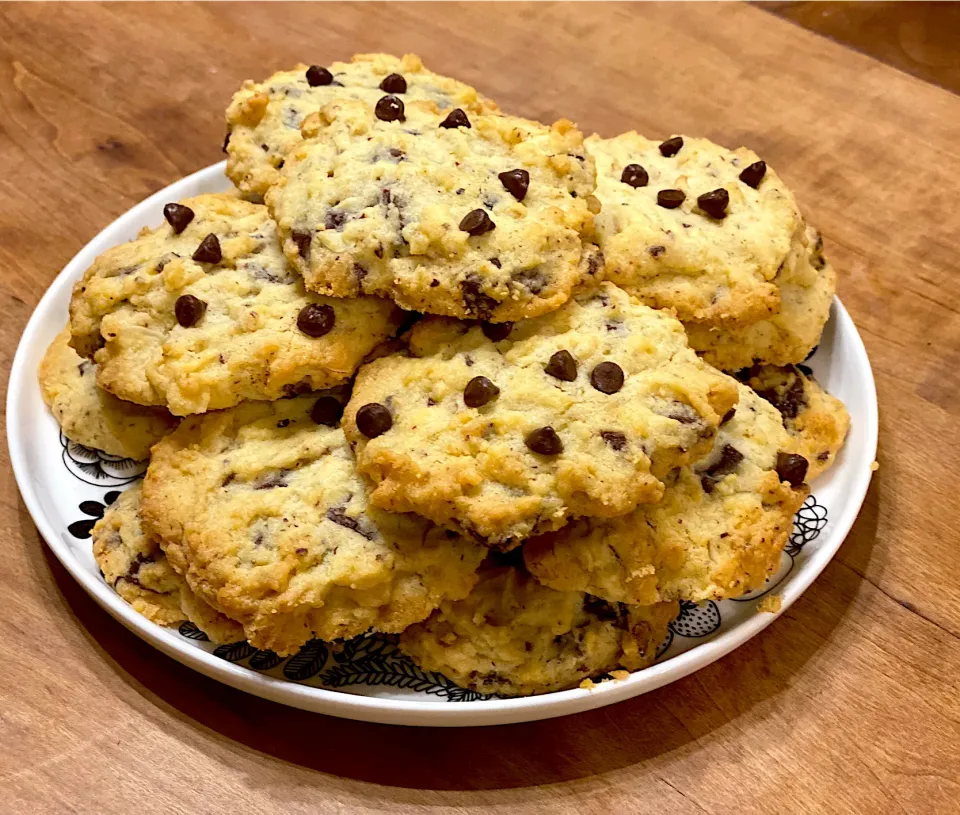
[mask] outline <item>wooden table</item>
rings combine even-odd
[[[414,51],[435,67],[476,85],[510,110],[547,121],[563,115],[608,135],[631,127],[651,135],[681,132],[753,147],[786,177],[825,236],[830,257],[841,272],[840,293],[861,330],[874,366],[881,405],[880,468],[854,531],[823,575],[780,620],[745,646],[696,675],[633,701],[561,720],[486,729],[424,730],[361,724],[295,711],[223,687],[158,654],[100,611],[50,556],[20,500],[8,466],[0,467],[3,566],[0,571],[3,648],[0,672],[0,812],[479,812],[960,812],[960,539],[956,516],[960,453],[960,98],[946,89],[956,77],[958,36],[927,60],[913,30],[897,53],[945,87],[937,87],[754,7],[725,5],[191,5],[22,5],[0,6],[0,285],[0,364],[7,370],[22,327],[45,288],[68,259],[101,228],[147,194],[220,157],[223,107],[239,82],[303,60],[325,62],[362,50]],[[777,4],[782,15],[816,18],[809,4]],[[852,44],[888,57],[890,50],[854,31]]]

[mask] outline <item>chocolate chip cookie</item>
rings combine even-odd
[[[807,461],[794,452],[777,411],[746,387],[740,386],[740,401],[721,426],[712,455],[669,474],[662,501],[613,520],[581,519],[558,531],[528,541],[524,547],[526,565],[539,581],[560,591],[585,591],[606,600],[647,605],[673,599],[697,601],[735,597],[762,586],[767,577],[778,568],[781,552],[792,529],[792,518],[807,496]]]
[[[658,645],[664,640],[669,622],[678,615],[677,603],[663,603],[648,607],[609,603],[582,593],[557,591],[543,586],[522,569],[503,567],[486,568],[477,586],[465,599],[444,603],[429,619],[402,632],[399,647],[424,669],[441,673],[460,686],[481,692],[513,696],[533,695],[575,687],[584,680],[615,669],[639,670],[654,662]]]
[[[631,512],[638,504],[659,501],[663,488],[661,480],[673,468],[710,452],[719,422],[737,401],[736,382],[705,365],[687,345],[682,326],[668,314],[644,306],[610,283],[580,294],[549,315],[513,324],[473,324],[445,318],[429,318],[415,325],[409,335],[409,354],[378,359],[360,370],[345,416],[345,432],[356,450],[359,470],[373,481],[372,504],[396,511],[413,511],[447,526],[463,528],[496,548],[510,549],[532,533],[558,528],[576,515],[611,517]]]
[[[156,447],[144,481],[143,510],[146,528],[161,538],[171,563],[203,600],[243,624],[247,639],[255,646],[288,655],[313,637],[327,640],[354,637],[369,629],[394,633],[425,618],[442,600],[463,598],[472,587],[485,550],[416,516],[391,514],[368,506],[366,487],[356,471],[353,457],[339,424],[342,397],[328,393],[260,403],[248,402],[229,410],[191,417]]]
[[[227,138],[224,148],[227,155],[227,176],[247,195],[261,198],[278,179],[286,154],[302,140],[300,128],[304,121],[330,102],[339,99],[360,99],[372,106],[387,94],[405,103],[422,102],[454,119],[499,111],[495,103],[479,95],[475,89],[456,80],[430,72],[417,56],[408,54],[400,58],[385,54],[359,54],[346,63],[336,62],[326,65],[298,65],[293,70],[277,72],[262,82],[246,81],[232,99],[226,112]]]
[[[823,255],[823,242],[816,230],[808,227],[803,240],[794,246],[774,279],[780,294],[780,312],[766,319],[736,327],[707,323],[685,323],[691,344],[709,363],[724,370],[734,370],[760,363],[779,365],[802,362],[817,345],[830,312],[830,307],[836,288],[836,272]]]
[[[842,401],[826,392],[813,377],[811,370],[804,365],[791,365],[780,367],[764,365],[752,367],[741,372],[737,375],[780,412],[791,441],[788,449],[804,457],[809,463],[808,480],[814,479],[831,467],[845,440],[850,424],[850,417]]]
[[[352,375],[367,352],[396,331],[401,313],[388,301],[365,297],[352,300],[335,300],[307,292],[300,277],[288,266],[278,245],[275,225],[264,207],[225,194],[200,196],[164,206],[165,224],[101,255],[75,286],[70,307],[73,348],[97,363],[97,384],[120,398],[143,405],[165,406],[177,416],[232,406],[246,399],[276,399],[289,394],[340,383]]]
[[[348,298],[363,293],[390,298],[404,308],[436,314],[501,322],[539,315],[560,307],[581,278],[582,236],[592,225],[594,172],[580,133],[569,121],[559,121],[551,127],[517,117],[437,114],[427,106],[386,95],[374,106],[353,99],[329,104],[305,131],[317,134],[288,152],[279,182],[265,197],[276,219],[288,258],[301,272],[309,288],[323,294]]]
[[[156,538],[144,533],[141,522],[141,485],[137,484],[126,491],[110,506],[92,530],[93,553],[105,581],[141,615],[160,625],[173,626],[185,620],[191,621],[216,643],[231,643],[245,639],[240,625],[216,611],[193,593],[184,580],[170,565]]]
[[[774,171],[748,149],[728,150],[703,139],[677,135],[660,143],[630,131],[608,140],[593,136],[586,140],[587,150],[596,162],[598,197],[603,207],[596,220],[597,240],[605,256],[607,279],[625,287],[653,307],[674,309],[681,321],[738,325],[769,317],[780,311],[780,293],[774,277],[803,235],[804,223],[793,195]]]
[[[58,422],[64,435],[75,443],[116,456],[138,460],[147,459],[151,446],[176,426],[177,421],[166,409],[148,408],[120,400],[96,385],[96,367],[94,363],[79,356],[69,344],[70,328],[65,328],[49,346],[39,367],[38,375],[42,396]]]

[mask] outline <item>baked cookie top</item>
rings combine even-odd
[[[190,590],[182,577],[172,569],[156,539],[143,531],[140,514],[142,486],[138,483],[123,493],[105,512],[92,529],[93,554],[105,581],[140,614],[155,623],[166,626],[176,625],[184,620],[190,620],[213,641],[230,643],[244,639],[242,628],[235,622],[214,610]]]
[[[145,229],[134,241],[112,248],[99,257],[75,285],[70,307],[73,348],[97,362],[97,383],[118,397],[144,405],[163,405],[178,416],[231,406],[245,399],[276,399],[291,393],[334,385],[350,377],[368,351],[396,330],[400,312],[389,302],[373,298],[333,300],[307,292],[300,277],[286,264],[267,208],[224,194],[198,196],[163,208],[167,223],[156,229]]]
[[[495,548],[509,549],[534,532],[558,528],[574,515],[614,517],[661,498],[663,477],[673,467],[709,453],[719,421],[737,401],[736,382],[703,364],[687,345],[682,326],[667,313],[647,308],[610,283],[580,294],[552,314],[514,324],[471,324],[445,318],[429,318],[415,325],[409,335],[409,354],[380,358],[360,370],[344,420],[345,431],[356,451],[359,469],[373,481],[372,504],[397,511],[414,511],[444,525],[465,529]]]
[[[617,669],[638,670],[654,662],[657,648],[666,636],[668,624],[678,615],[677,603],[664,603],[649,607],[612,604],[579,592],[559,592],[541,585],[521,568],[497,567],[485,569],[477,586],[464,600],[444,603],[429,619],[402,632],[399,647],[424,669],[440,672],[460,686],[484,693],[518,696],[544,693],[575,687],[586,679]]]
[[[312,637],[328,640],[358,636],[369,629],[395,633],[427,616],[443,600],[468,594],[485,550],[414,516],[394,515],[367,506],[366,487],[356,471],[352,453],[337,423],[341,408],[336,395],[305,395],[267,403],[245,403],[229,410],[189,418],[156,447],[144,481],[143,510],[146,528],[161,537],[169,559],[197,594],[214,607],[241,622],[252,645],[291,654]]]
[[[691,466],[682,467],[670,475],[661,501],[614,520],[579,520],[556,532],[528,541],[524,548],[526,565],[540,582],[562,591],[585,591],[610,601],[646,604],[677,599],[697,601],[735,597],[759,588],[779,565],[781,552],[792,529],[792,518],[809,492],[804,482],[807,462],[792,454],[790,442],[776,409],[742,385],[736,411],[722,424],[712,454]]]
[[[45,402],[57,420],[65,436],[75,443],[116,456],[138,460],[146,459],[153,444],[176,426],[177,420],[165,409],[144,407],[117,399],[96,385],[96,367],[93,362],[79,356],[69,344],[69,326],[59,333],[45,353],[38,370],[40,389]]]
[[[228,156],[226,174],[243,193],[261,197],[278,179],[287,152],[302,141],[300,127],[304,120],[330,102],[340,99],[358,99],[373,105],[386,94],[393,95],[407,103],[415,101],[427,104],[438,112],[459,109],[468,114],[496,113],[499,109],[494,102],[479,95],[475,89],[456,80],[429,71],[417,56],[409,54],[399,58],[385,54],[357,54],[348,62],[335,62],[327,66],[298,65],[291,70],[278,72],[261,82],[245,81],[226,110],[227,136],[224,149]]]
[[[592,226],[594,167],[586,156],[581,133],[567,120],[549,127],[517,117],[465,115],[454,118],[387,95],[374,106],[354,99],[329,104],[303,130],[315,135],[287,154],[280,181],[265,196],[277,221],[286,254],[312,290],[342,298],[371,293],[390,298],[404,308],[437,314],[502,322],[541,314],[560,307],[580,278],[581,234]]]
[[[803,456],[809,461],[808,480],[813,480],[831,467],[844,442],[850,426],[850,417],[842,401],[826,392],[813,377],[811,369],[803,365],[791,365],[780,367],[765,365],[758,366],[739,372],[738,376],[780,412],[790,439],[789,450]]]
[[[781,304],[779,313],[766,319],[736,327],[707,323],[685,323],[691,345],[711,364],[724,370],[735,370],[758,363],[785,364],[803,362],[817,345],[829,315],[831,303],[836,290],[836,273],[823,254],[823,240],[815,230],[808,227],[803,240],[795,244],[774,280],[779,290]]]
[[[623,286],[655,308],[673,308],[683,321],[735,324],[753,322],[776,313],[780,307],[779,291],[773,278],[803,232],[803,220],[793,195],[776,173],[748,149],[727,150],[701,138],[675,136],[661,143],[631,131],[607,140],[594,135],[584,142],[597,167],[597,195],[603,207],[595,222],[597,240],[605,256],[607,278]]]

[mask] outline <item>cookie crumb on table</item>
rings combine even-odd
[[[782,596],[775,594],[769,594],[761,599],[757,607],[758,611],[764,613],[770,613],[774,614],[780,612],[782,605]]]

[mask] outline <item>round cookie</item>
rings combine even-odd
[[[146,459],[153,445],[176,426],[177,421],[168,411],[157,408],[147,408],[117,399],[96,385],[96,366],[90,361],[79,356],[69,344],[70,332],[68,327],[58,334],[45,353],[38,370],[39,383],[43,398],[57,420],[65,436],[75,443],[116,456],[138,460]]]
[[[124,492],[110,507],[92,529],[93,553],[105,581],[141,615],[160,625],[172,626],[189,619],[216,643],[231,643],[245,639],[240,625],[213,609],[190,590],[181,576],[174,571],[155,538],[144,533],[141,522],[141,485],[137,484]]]
[[[465,318],[473,317],[500,322],[539,315],[560,307],[580,280],[581,234],[591,228],[594,181],[593,163],[586,157],[581,133],[567,120],[549,127],[516,117],[472,115],[453,127],[447,118],[416,102],[404,105],[402,118],[386,121],[382,117],[396,114],[353,99],[330,104],[303,130],[315,135],[287,154],[279,183],[265,197],[276,219],[288,258],[302,273],[309,289],[330,295],[347,298],[363,293],[390,298],[406,309]]]
[[[823,242],[816,230],[808,227],[803,241],[795,246],[774,279],[780,293],[781,312],[767,319],[737,327],[727,327],[705,323],[685,323],[691,345],[709,363],[724,370],[734,370],[760,363],[784,365],[803,361],[817,345],[830,312],[830,307],[836,288],[836,273],[822,253]]]
[[[178,416],[231,406],[248,399],[270,399],[343,382],[353,374],[367,352],[393,333],[399,324],[399,310],[380,299],[332,300],[305,291],[303,282],[287,264],[278,245],[275,226],[265,207],[226,194],[198,196],[164,208],[168,222],[102,254],[75,285],[70,307],[73,348],[97,362],[97,384],[120,398],[143,405],[162,405]]]
[[[278,72],[258,84],[248,79],[233,97],[226,113],[228,135],[224,148],[228,156],[226,174],[244,194],[261,198],[277,180],[286,154],[302,140],[300,125],[327,104],[338,99],[361,99],[372,106],[389,91],[406,103],[416,101],[428,103],[439,112],[458,108],[469,114],[497,113],[497,105],[466,84],[428,71],[417,56],[409,54],[399,58],[385,54],[358,54],[347,63],[335,62],[328,66],[299,65],[292,70]]]
[[[527,566],[539,581],[560,591],[585,591],[612,602],[648,604],[677,599],[697,601],[735,597],[759,588],[780,563],[780,555],[792,529],[792,519],[809,492],[803,480],[804,463],[780,455],[792,449],[777,411],[747,388],[740,385],[740,398],[735,413],[721,426],[712,455],[693,465],[680,468],[669,476],[662,500],[620,518],[600,521],[581,519],[554,533],[528,541],[523,550]]]
[[[597,192],[602,208],[595,222],[597,240],[605,256],[607,278],[624,287],[655,308],[673,308],[682,321],[738,325],[770,317],[780,309],[780,295],[775,279],[778,269],[803,235],[804,223],[793,195],[773,170],[765,166],[749,149],[727,150],[704,139],[675,136],[660,144],[631,131],[607,140],[594,135],[584,142],[597,167]]]
[[[361,369],[345,414],[345,431],[356,451],[359,469],[373,481],[372,503],[387,509],[416,512],[444,525],[464,529],[496,548],[509,549],[531,534],[561,527],[572,515],[614,517],[661,498],[661,480],[671,468],[709,453],[720,418],[737,402],[736,382],[703,364],[687,345],[682,326],[667,313],[647,308],[610,283],[580,294],[552,314],[514,324],[470,324],[446,318],[427,318],[409,332],[410,353],[379,359]]]
[[[424,669],[441,673],[460,686],[484,693],[519,696],[550,692],[575,687],[585,680],[615,669],[639,670],[651,664],[679,608],[675,602],[646,607],[611,604],[578,592],[559,592],[539,584],[522,569],[501,567],[484,569],[479,583],[465,599],[445,603],[425,622],[408,628],[400,636],[400,648]]]
[[[156,446],[144,482],[143,512],[146,528],[161,537],[169,560],[202,599],[241,623],[251,644],[283,654],[292,653],[312,637],[328,640],[355,637],[369,629],[394,633],[425,618],[443,599],[463,597],[470,591],[485,550],[414,516],[393,515],[368,506],[365,485],[357,473],[351,451],[337,422],[340,407],[332,396],[320,394],[270,402],[246,403],[229,410],[192,417]]]
[[[802,365],[777,366],[754,366],[736,374],[762,397],[779,410],[790,439],[789,450],[803,456],[809,461],[808,480],[813,480],[830,468],[842,447],[850,425],[850,417],[842,401],[823,390],[813,377],[810,369]]]

